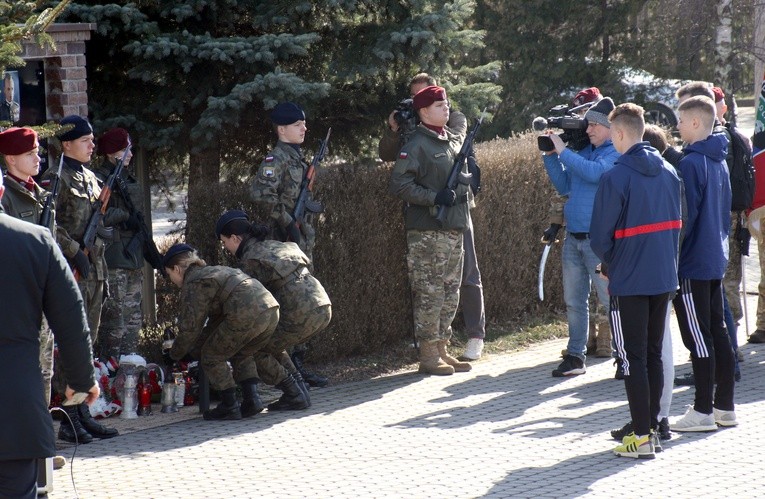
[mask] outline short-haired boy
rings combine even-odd
[[[622,361],[625,385],[634,431],[623,438],[622,443],[613,450],[616,455],[637,458],[653,458],[658,439],[655,435],[664,380],[661,356],[667,308],[672,295],[677,289],[678,248],[681,225],[681,182],[675,171],[648,142],[643,141],[644,126],[643,109],[636,104],[620,104],[609,115],[614,146],[622,155],[616,160],[614,168],[603,174],[596,195],[590,230],[591,246],[606,268],[609,282],[611,328],[617,353]]]
[[[678,109],[679,119],[678,128],[681,138],[687,144],[678,168],[684,182],[687,207],[687,219],[679,263],[680,291],[673,301],[683,341],[690,351],[695,383],[695,400],[684,416],[670,426],[674,431],[715,431],[718,425],[733,426],[737,424],[734,408],[734,353],[724,324],[722,280],[727,264],[726,252],[730,227],[731,190],[726,158],[728,141],[724,134],[712,133],[716,112],[713,100],[705,96],[695,96],[684,100]]]

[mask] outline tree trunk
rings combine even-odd
[[[753,41],[754,45],[753,49],[755,65],[754,82],[754,106],[758,106],[758,100],[761,90],[765,68],[765,1],[756,1],[754,4],[754,16],[755,27]]]
[[[215,146],[207,149],[190,153],[189,160],[189,179],[187,217],[186,238],[187,243],[197,248],[201,257],[211,264],[218,263],[218,244],[214,237],[214,231],[215,223],[220,212],[219,184],[221,164],[219,147]]]
[[[732,0],[718,0],[717,5],[717,18],[715,48],[715,85],[721,87],[729,99],[733,94],[733,90],[730,79],[732,68]],[[732,103],[728,102],[729,108]]]

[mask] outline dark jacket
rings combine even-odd
[[[728,169],[725,161],[727,153],[727,138],[722,134],[712,134],[704,140],[688,145],[684,148],[684,156],[677,168],[684,181],[688,215],[685,231],[685,237],[680,251],[679,274],[680,279],[707,280],[722,279],[727,263],[728,236],[730,231],[731,190]]]
[[[590,233],[590,243],[594,253],[608,266],[609,293],[614,296],[656,295],[677,290],[678,284],[677,272],[679,236],[681,225],[681,182],[672,166],[663,160],[658,151],[645,142],[639,142],[617,159],[613,168],[603,174],[595,197]]]
[[[69,384],[75,391],[85,392],[94,385],[91,343],[81,295],[65,260],[48,229],[21,221],[0,213],[0,302],[2,306],[2,326],[0,330],[0,379],[4,379],[2,402],[0,406],[0,460],[28,459],[54,456],[55,442],[52,423],[43,394],[43,384],[39,361],[39,334],[43,312],[53,332],[59,349],[60,365]]]

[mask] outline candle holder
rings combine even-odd
[[[177,387],[175,383],[169,381],[164,383],[162,387],[161,401],[162,405],[161,412],[164,413],[169,413],[178,412],[178,408],[176,400],[176,391]]]

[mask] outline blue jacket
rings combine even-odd
[[[595,197],[592,221],[590,228],[590,242],[594,253],[608,266],[609,292],[612,296],[649,296],[675,291],[678,286],[678,262],[679,238],[681,226],[681,181],[674,168],[661,157],[660,153],[647,142],[639,142],[618,158],[613,169],[603,174]]]
[[[614,148],[610,139],[595,149],[591,144],[578,153],[566,148],[559,156],[554,154],[543,156],[545,167],[549,177],[559,194],[569,196],[564,208],[564,214],[568,232],[588,232],[590,224],[595,193],[600,179],[603,173],[611,169],[619,154]]]
[[[728,236],[730,231],[731,188],[726,160],[728,140],[725,135],[714,133],[704,140],[686,146],[683,151],[685,155],[678,165],[678,170],[684,181],[687,206],[687,217],[684,240],[680,251],[679,274],[680,279],[707,280],[722,279],[727,265]]]

